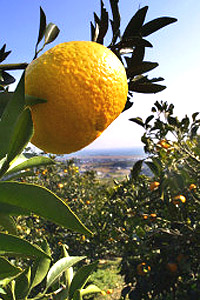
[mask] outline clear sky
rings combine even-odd
[[[139,7],[149,6],[146,21],[163,16],[177,17],[178,21],[147,37],[154,47],[147,49],[145,59],[148,60],[158,62],[159,66],[153,71],[149,73],[149,78],[157,77],[161,76],[165,78],[163,84],[167,85],[167,89],[160,93],[153,95],[134,94],[134,105],[126,112],[120,115],[98,139],[88,147],[93,148],[129,147],[141,145],[140,138],[144,131],[138,126],[127,119],[139,116],[145,119],[151,112],[151,108],[156,100],[162,100],[175,104],[175,113],[182,118],[186,113],[190,116],[193,112],[200,111],[199,97],[200,44],[200,0],[148,0],[119,0],[120,8],[122,28],[122,32],[130,19]],[[56,40],[48,47],[51,47],[59,43],[74,40],[90,40],[90,21],[93,21],[93,11],[100,15],[100,0],[77,0],[73,1],[67,0],[1,0],[1,11],[0,26],[1,30],[0,41],[0,48],[5,42],[8,50],[13,50],[5,62],[9,63],[30,62],[33,57],[35,44],[38,36],[40,7],[42,7],[47,17],[47,22],[53,22],[59,27],[61,32]],[[106,8],[110,11],[109,0],[104,0]],[[16,71],[12,74],[19,79],[20,73]]]

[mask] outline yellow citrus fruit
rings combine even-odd
[[[25,76],[25,94],[48,100],[46,103],[39,103],[31,107],[32,115],[34,126],[34,134],[32,139],[32,143],[39,148],[47,152],[61,154],[74,152],[81,149],[89,144],[93,141],[117,118],[124,108],[127,99],[128,87],[126,73],[124,66],[114,53],[106,47],[98,43],[87,41],[73,41],[60,44],[47,51],[28,65]]]

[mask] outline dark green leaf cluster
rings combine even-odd
[[[110,43],[108,46],[118,57],[124,64],[126,69],[129,87],[129,94],[124,111],[132,106],[131,99],[133,92],[146,93],[156,93],[165,89],[167,87],[156,83],[163,80],[162,77],[150,79],[147,76],[141,75],[152,70],[158,66],[158,63],[154,62],[144,61],[145,51],[146,47],[152,47],[152,43],[143,38],[149,35],[168,25],[177,21],[175,18],[167,17],[163,17],[157,18],[144,24],[148,8],[147,6],[144,7],[138,10],[128,23],[123,33],[121,35],[120,23],[119,1],[114,0],[110,0],[110,4],[112,13],[112,20],[110,20],[112,31],[112,38]],[[105,8],[102,0],[101,1],[101,15],[100,19],[95,13],[94,16],[95,25],[91,24],[91,36],[93,41],[103,44],[109,26],[108,17],[108,13]]]

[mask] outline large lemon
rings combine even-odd
[[[114,121],[122,111],[126,102],[128,89],[126,73],[123,65],[114,53],[104,46],[94,42],[84,41],[74,41],[60,44],[47,51],[29,64],[26,70],[25,83],[25,94],[45,99],[47,102],[34,105],[31,109],[34,126],[34,134],[31,142],[39,148],[47,152],[61,154],[74,152],[86,146],[96,139],[107,127],[110,123]]]

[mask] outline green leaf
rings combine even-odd
[[[139,37],[131,37],[133,38],[123,40],[111,47],[111,49],[116,49],[116,48],[120,50],[121,51],[127,48],[142,47],[153,47],[151,43],[148,41]]]
[[[0,93],[0,119],[2,115],[6,106],[12,97],[13,96],[13,92],[2,92],[4,93]]]
[[[144,61],[131,67],[127,68],[127,76],[130,77],[134,77],[136,75],[142,74],[152,70],[158,66],[158,63],[152,62]]]
[[[0,85],[2,86],[6,86],[15,82],[15,78],[8,73],[3,70],[0,70]]]
[[[14,277],[18,275],[20,272],[21,274],[21,269],[17,267],[16,267],[7,260],[1,257],[0,258],[0,280],[2,280],[10,277]]]
[[[143,127],[144,127],[144,124],[142,118],[138,117],[134,118],[128,119],[133,122],[134,122],[139,125]]]
[[[32,184],[13,182],[5,182],[0,182],[0,193],[1,195],[0,200],[0,204],[3,203],[18,207],[31,213],[32,212],[46,219],[56,223],[69,229],[85,234],[92,234],[82,223],[78,218],[66,204],[58,197],[49,190]]]
[[[31,270],[31,268],[28,268],[23,272],[15,279],[14,292],[16,299],[26,299],[26,297],[28,294],[30,282]]]
[[[27,210],[13,205],[5,204],[7,203],[1,203],[0,201],[0,210],[2,214],[6,215],[10,215],[14,216],[23,215],[27,214],[28,212]]]
[[[46,16],[42,8],[40,6],[40,22],[39,33],[37,42],[36,46],[38,45],[44,36],[46,28]]]
[[[11,136],[11,141],[9,145],[8,153],[7,157],[7,161],[10,162],[17,156],[19,155],[28,143],[31,138],[33,134],[33,124],[30,109],[26,108],[21,114],[18,119],[16,124],[12,135]]]
[[[72,299],[76,290],[81,290],[85,285],[89,278],[89,277],[96,268],[99,262],[97,261],[95,262],[90,264],[82,267],[78,270],[73,278],[73,279],[70,286],[69,293],[69,300]]]
[[[6,46],[6,44],[4,44],[2,48],[0,50],[0,62],[4,61],[11,52],[12,51],[9,51],[5,52]]]
[[[73,300],[83,300],[82,296],[81,295],[81,291],[80,290],[76,290],[73,297]]]
[[[45,103],[48,101],[44,99],[43,99],[28,95],[25,95],[25,99],[26,105],[30,107],[35,105],[38,104]]]
[[[41,156],[35,156],[20,163],[16,165],[15,164],[15,163],[9,168],[5,175],[6,177],[9,176],[9,180],[12,179],[12,174],[13,176],[17,173],[27,169],[43,166],[51,165],[56,163],[55,161],[47,157]],[[21,176],[21,173],[20,174]]]
[[[119,36],[120,36],[120,22],[121,20],[119,10],[119,5],[118,7],[119,0],[110,0],[110,4],[112,12],[113,18],[113,20],[110,20],[112,28],[113,36],[112,40],[112,44],[114,44]]]
[[[177,19],[176,18],[166,17],[161,17],[156,19],[155,19],[147,23],[142,26],[141,31],[142,36],[147,36],[164,27],[168,25],[177,21]]]
[[[44,257],[35,260],[31,269],[31,276],[29,292],[36,286],[41,283],[46,276],[48,272],[50,266],[51,260],[48,258]],[[50,257],[51,255],[51,251],[49,246],[45,239],[40,247],[43,249]]]
[[[8,233],[12,234],[16,234],[16,229],[14,219],[12,217],[2,213],[2,212],[1,210],[0,217],[0,226],[2,226],[7,232],[8,230]]]
[[[73,278],[73,268],[71,267],[67,269],[64,273],[66,287],[68,290],[70,286]],[[64,258],[65,257],[69,257],[69,255],[66,248],[68,247],[66,245],[62,245],[62,250]]]
[[[140,93],[157,93],[162,91],[167,87],[165,86],[156,84],[148,83],[136,83],[138,84],[129,85],[129,88],[133,91]]]
[[[46,45],[54,41],[58,35],[60,31],[58,27],[54,24],[53,23],[49,23],[46,28],[45,35],[45,42],[44,44]]]
[[[35,246],[25,240],[21,239],[18,237],[13,235],[7,234],[0,232],[0,255],[13,256],[22,256],[35,258],[38,257],[49,257],[44,251],[37,246]]]
[[[122,39],[131,38],[129,37],[140,35],[140,31],[145,19],[148,8],[148,6],[145,6],[137,11],[136,13],[132,18],[128,24],[123,34]]]
[[[140,160],[139,160],[134,164],[132,169],[131,170],[131,177],[136,180],[139,175],[141,172],[142,167],[144,159]]]
[[[91,294],[101,293],[101,289],[99,288],[95,285],[91,285],[93,284],[89,285],[84,289],[83,288],[80,292],[82,297],[83,296]]]
[[[8,152],[9,145],[12,133],[15,126],[17,120],[19,116],[22,112],[25,106],[24,87],[24,72],[17,87],[15,92],[10,100],[3,113],[0,123],[0,139],[1,143],[0,152],[0,159],[4,158]]]
[[[72,266],[85,258],[85,256],[73,256],[69,257],[66,257],[62,258],[59,260],[52,266],[47,275],[46,290],[54,283],[57,281],[64,271],[65,272],[68,268],[72,267]]]

